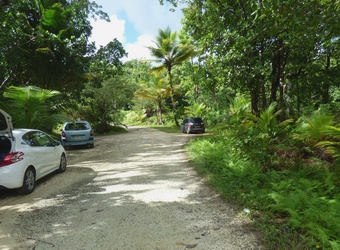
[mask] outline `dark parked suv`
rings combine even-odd
[[[191,118],[191,117],[189,118],[185,118],[180,126],[180,130],[182,133],[186,133],[188,134],[192,132],[196,132],[205,133],[205,127],[202,118],[198,117]]]

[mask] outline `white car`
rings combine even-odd
[[[56,171],[60,172],[65,172],[67,164],[66,152],[60,142],[55,140],[44,132],[34,129],[13,129],[11,118],[6,112],[0,109],[0,189],[18,189],[19,193],[24,194],[28,194],[32,193],[36,185],[36,181],[49,174]]]

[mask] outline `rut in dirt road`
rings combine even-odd
[[[76,149],[68,150],[68,169],[63,175],[54,175],[39,182],[35,192],[28,196],[18,196],[11,193],[1,193],[0,208],[0,235],[1,249],[87,249],[147,250],[158,249],[163,250],[190,249],[204,250],[247,249],[264,249],[256,234],[248,229],[251,222],[241,216],[237,216],[239,212],[229,205],[207,186],[188,161],[184,146],[189,139],[199,135],[190,135],[178,133],[170,134],[149,128],[131,127],[128,133],[116,135],[95,137],[95,149]]]

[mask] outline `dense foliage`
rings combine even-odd
[[[84,90],[86,85],[98,88],[97,92],[103,91],[102,82],[116,76],[121,70],[122,64],[121,59],[126,53],[120,42],[115,39],[106,45],[101,47],[97,50],[94,43],[89,43],[88,39],[91,34],[91,27],[89,17],[105,19],[109,21],[108,15],[102,11],[96,3],[87,0],[73,1],[38,0],[36,1],[9,1],[0,8],[1,35],[0,40],[0,93],[6,93],[8,88],[15,86],[26,88],[28,95],[34,95],[34,90],[40,88],[44,92],[54,93],[56,89],[62,95],[60,99],[54,99],[54,104],[41,99],[36,100],[36,106],[53,106],[53,113],[62,113],[71,118],[84,118],[79,111],[79,106],[84,107],[94,113],[102,113],[103,105],[93,105],[94,101],[89,101]],[[12,106],[7,105],[9,95],[1,95],[0,99],[2,108],[6,109],[13,117],[13,121],[19,126],[22,112]],[[90,122],[99,123],[101,127],[107,127],[112,120],[113,119],[94,119]],[[113,112],[115,104],[105,106],[105,113]],[[27,114],[32,114],[36,112],[31,106],[29,110],[25,109]],[[45,129],[52,130],[53,124],[45,125]],[[116,96],[114,103],[121,97]],[[34,124],[26,124],[30,128]],[[41,121],[46,121],[43,115]],[[117,94],[115,90],[111,95]]]
[[[1,29],[0,42],[0,57],[1,55],[0,73],[1,85],[7,86],[14,85],[18,86],[25,85],[32,85],[47,89],[63,90],[65,89],[72,90],[73,85],[81,83],[81,75],[85,73],[89,62],[87,56],[94,52],[94,45],[88,44],[88,38],[91,34],[91,27],[88,17],[91,14],[107,19],[109,17],[103,12],[98,10],[97,4],[86,0],[78,1],[51,1],[40,0],[36,1],[14,1],[9,5],[0,10]]]
[[[205,137],[191,142],[189,149],[192,158],[199,171],[203,173],[214,186],[230,200],[235,201],[243,208],[254,221],[256,229],[263,231],[263,241],[269,249],[340,249],[340,228],[337,214],[340,208],[339,196],[340,188],[338,163],[339,155],[319,149],[318,144],[325,139],[339,141],[339,134],[331,132],[330,127],[332,120],[322,109],[294,124],[287,122],[280,125],[272,122],[276,114],[272,112],[271,107],[264,111],[256,121],[248,119],[250,112],[249,105],[232,105],[230,109],[230,119],[216,130],[213,136]],[[239,100],[233,102],[246,103]]]
[[[279,107],[282,111],[280,118],[299,116],[310,106],[328,103],[332,100],[330,94],[332,87],[339,87],[339,38],[339,1],[316,1],[312,0],[296,1],[234,1],[230,0],[212,1],[188,0],[186,1],[168,1],[172,2],[184,2],[188,6],[184,10],[184,28],[187,34],[191,36],[197,48],[199,60],[203,61],[208,71],[207,79],[214,79],[217,92],[230,87],[236,92],[247,93],[250,97],[253,114],[258,114],[272,102],[277,102]]]

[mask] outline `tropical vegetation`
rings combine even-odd
[[[87,0],[71,1],[64,0],[8,1],[2,0],[0,7],[0,107],[11,114],[15,127],[40,128],[52,134],[64,120],[85,119],[92,123],[96,133],[108,133],[122,124],[147,124],[163,129],[169,127],[179,132],[178,125],[182,118],[198,115],[203,118],[209,135],[190,142],[187,149],[198,171],[230,202],[238,204],[243,216],[248,216],[253,222],[253,229],[262,232],[262,240],[267,249],[340,249],[340,191],[339,167],[340,149],[339,103],[340,97],[340,39],[340,2],[325,0],[280,1],[184,0],[159,0],[160,4],[169,3],[183,6],[183,30],[174,32],[168,27],[160,27],[153,46],[148,47],[154,61],[131,60],[123,63],[126,52],[121,43],[116,39],[99,48],[88,40],[91,34],[90,17],[110,20],[96,3]]]

